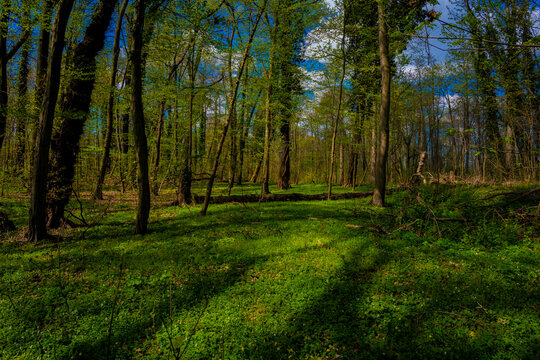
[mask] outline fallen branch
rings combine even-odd
[[[474,220],[463,218],[453,218],[455,217],[449,218],[443,218],[435,217],[437,218],[433,218],[437,221],[443,222],[444,221],[450,221],[461,222],[468,223],[466,222],[471,222]]]

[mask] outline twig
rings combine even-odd
[[[455,217],[447,218],[443,218],[435,217],[437,218],[433,218],[437,221],[442,221],[440,222],[448,221],[465,222],[463,223],[471,222],[474,220],[463,218],[453,218]]]
[[[484,312],[485,313],[487,314],[487,311],[483,305],[479,303],[479,302],[475,296],[473,295],[470,296],[475,300],[475,302],[478,304],[478,308],[482,309]]]
[[[473,309],[467,307],[460,304],[456,304],[460,307],[476,314],[477,315],[479,315],[477,311]]]
[[[73,191],[73,192],[77,201],[79,205],[80,211],[80,215],[82,220],[85,225],[89,225],[88,224],[84,217],[83,210],[83,206],[82,202],[81,202],[77,192],[74,188]]]

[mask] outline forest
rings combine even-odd
[[[0,0],[0,359],[538,359],[540,347],[540,2],[529,0]]]

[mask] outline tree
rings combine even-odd
[[[274,117],[278,126],[280,139],[279,162],[279,168],[277,188],[285,190],[291,187],[290,181],[291,173],[290,162],[290,135],[295,105],[294,98],[300,91],[298,64],[301,60],[301,49],[305,29],[304,20],[305,13],[310,11],[303,11],[307,5],[301,1],[287,0],[278,0],[274,11],[275,41],[275,61],[272,78],[275,83],[275,90],[273,94],[275,101]]]
[[[5,136],[8,113],[8,79],[7,68],[9,60],[12,58],[23,45],[31,35],[31,29],[26,29],[8,52],[7,41],[10,15],[11,11],[11,0],[0,0],[0,7],[1,12],[0,19],[0,149],[1,151]]]
[[[100,171],[96,187],[94,191],[93,198],[99,200],[103,200],[103,185],[110,161],[110,154],[112,142],[114,115],[114,104],[117,82],[117,78],[118,60],[120,52],[120,38],[123,19],[129,0],[124,0],[118,13],[113,44],[113,58],[111,70],[110,86],[107,107],[107,126],[103,156],[101,163]]]
[[[378,22],[379,50],[381,73],[381,99],[380,108],[379,137],[378,142],[379,144],[376,165],[375,182],[375,188],[373,198],[373,205],[381,207],[385,205],[386,175],[386,168],[388,156],[389,136],[390,104],[390,96],[391,76],[388,43],[387,27],[385,17],[385,7],[382,2],[378,2],[377,6],[378,12]]]
[[[425,14],[421,10],[426,1],[420,1],[410,4],[403,1],[388,3],[384,0],[377,0],[379,54],[381,74],[381,99],[379,117],[379,128],[378,149],[376,162],[375,181],[375,188],[373,198],[373,204],[381,207],[385,205],[386,177],[386,169],[389,151],[390,111],[391,71],[391,55],[389,51],[389,43],[388,28],[397,27],[401,33],[414,29]],[[406,42],[404,37],[400,36],[397,40],[405,42],[401,47],[397,47],[396,51],[402,50]],[[407,13],[407,17],[402,15]]]
[[[46,218],[46,199],[47,177],[49,161],[49,150],[56,105],[60,84],[60,79],[63,49],[66,29],[70,14],[73,6],[74,0],[61,0],[59,4],[51,34],[51,48],[50,57],[48,63],[45,90],[40,112],[39,121],[40,128],[36,146],[37,150],[34,159],[32,171],[32,184],[29,217],[28,239],[35,242],[43,239],[47,237]]]
[[[260,20],[265,10],[267,4],[267,0],[264,0],[263,4],[257,14],[256,19],[250,33],[237,73],[237,78],[235,82],[234,87],[229,99],[229,104],[226,122],[217,147],[211,174],[207,186],[206,193],[201,213],[204,217],[206,214],[210,200],[213,185],[216,176],[219,164],[219,158],[223,149],[223,145],[232,120],[233,112],[235,108],[236,101],[239,87],[246,62],[249,56],[254,37]]]
[[[101,0],[97,5],[90,23],[81,42],[74,48],[71,73],[73,73],[66,87],[61,104],[60,129],[54,134],[51,145],[51,167],[49,177],[49,199],[48,204],[49,214],[48,227],[55,228],[60,226],[64,218],[64,211],[73,190],[72,186],[75,172],[75,165],[80,148],[79,143],[89,111],[92,93],[94,88],[96,65],[96,57],[99,51],[103,48],[106,31],[109,25],[117,0]]]
[[[339,86],[338,104],[335,116],[332,116],[335,118],[333,126],[332,138],[332,142],[330,154],[330,161],[328,181],[328,188],[327,199],[330,201],[331,197],[333,178],[333,172],[335,153],[336,141],[338,133],[338,130],[342,116],[341,109],[342,111],[343,92],[344,82],[346,70],[347,62],[347,55],[345,41],[346,43],[346,33],[345,28],[347,23],[345,19],[345,10],[344,8],[343,27],[341,37],[340,51],[341,53],[341,72]]]
[[[137,213],[135,231],[138,235],[146,233],[150,208],[150,192],[147,139],[146,137],[144,112],[142,95],[143,67],[143,58],[142,53],[143,43],[143,33],[145,18],[146,2],[143,0],[136,0],[135,7],[135,11],[129,45],[129,54],[131,66],[131,91],[130,100],[131,118],[133,122],[133,133],[138,166],[137,170],[138,198]]]

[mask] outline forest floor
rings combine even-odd
[[[386,209],[371,207],[370,198],[343,200],[210,205],[207,217],[199,216],[200,206],[185,208],[170,205],[175,191],[167,191],[153,202],[148,235],[133,235],[136,193],[105,193],[107,200],[92,203],[84,193],[70,205],[74,221],[82,217],[89,226],[60,230],[53,240],[36,244],[21,241],[20,231],[5,235],[0,244],[0,356],[4,359],[320,359],[445,359],[535,359],[540,349],[540,191],[531,191],[539,186],[428,186],[391,193]],[[27,220],[28,198],[12,195],[0,198],[0,207],[21,230]],[[314,194],[326,192],[326,185],[296,186],[292,191]],[[259,186],[248,185],[233,190],[235,194],[259,192]],[[225,185],[219,183],[214,195],[225,195]],[[351,191],[337,187],[336,192]]]

